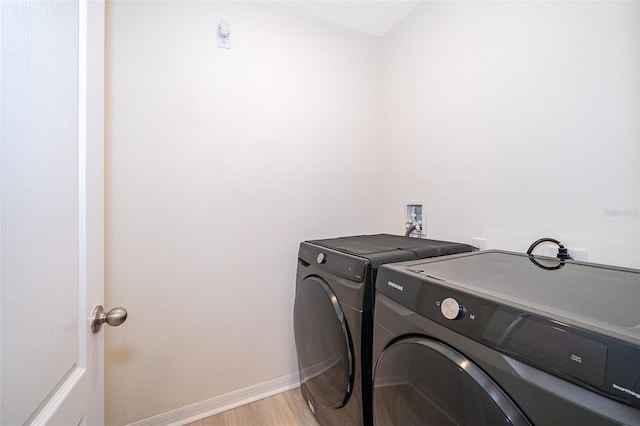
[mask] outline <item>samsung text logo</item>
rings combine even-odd
[[[637,393],[631,390],[620,386],[616,384],[612,384],[613,388],[619,391],[621,391],[630,395],[636,398],[640,399],[640,394]]]
[[[400,291],[403,291],[403,286],[397,284],[391,281],[388,281],[388,286],[389,286],[396,289]]]

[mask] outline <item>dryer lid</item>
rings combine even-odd
[[[394,342],[382,352],[375,366],[373,385],[373,403],[375,423],[381,425],[394,424],[398,425],[423,424],[429,419],[429,424],[446,425],[530,425],[529,421],[505,392],[481,369],[470,360],[452,348],[438,341],[424,337],[406,337]]]
[[[294,306],[294,332],[301,385],[305,385],[316,402],[334,408],[340,408],[347,402],[353,388],[355,363],[353,345],[349,329],[344,313],[337,300],[336,296],[326,282],[315,276],[310,276],[298,284]]]

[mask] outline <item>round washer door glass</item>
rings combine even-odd
[[[294,332],[301,383],[305,385],[317,403],[336,408],[342,407],[349,398],[353,383],[353,356],[352,345],[348,327],[342,310],[333,291],[323,280],[317,277],[308,277],[298,284],[294,306]]]
[[[460,353],[441,343],[427,338],[416,337],[400,340],[388,347],[379,358],[374,372],[374,419],[376,425],[485,425],[489,426],[508,425],[531,425],[507,395],[478,367]]]

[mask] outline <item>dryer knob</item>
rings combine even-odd
[[[447,298],[442,301],[440,306],[441,312],[446,319],[450,320],[454,320],[462,318],[464,311],[464,307],[457,302],[454,298]]]
[[[326,263],[327,259],[327,255],[323,253],[319,253],[317,257],[317,262],[318,264],[322,264]]]

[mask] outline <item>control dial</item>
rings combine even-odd
[[[323,253],[319,253],[317,256],[317,262],[318,264],[322,264],[326,263],[327,259],[327,255]]]
[[[450,320],[454,320],[462,318],[464,311],[464,307],[460,304],[453,298],[450,297],[443,300],[440,306],[441,312],[446,319]]]

